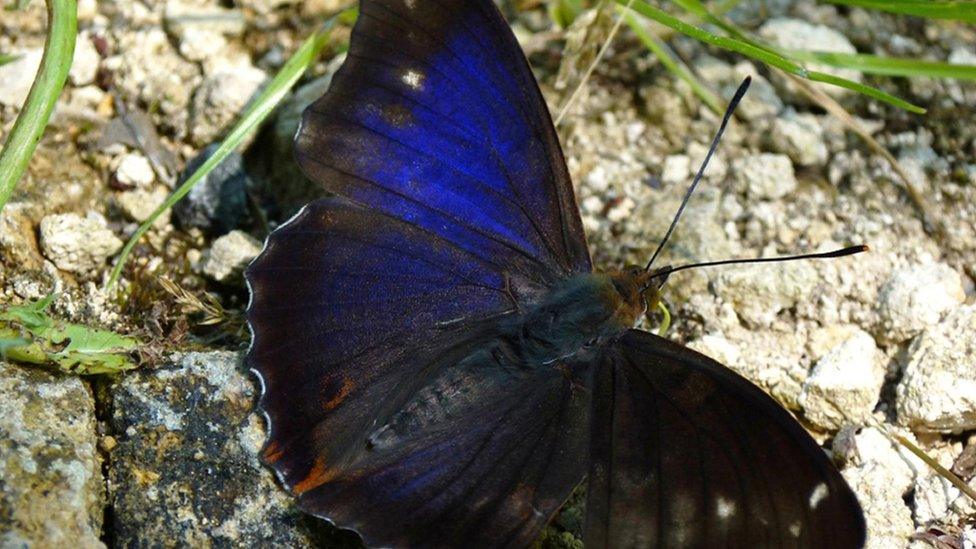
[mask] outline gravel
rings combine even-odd
[[[840,432],[833,444],[834,453],[848,465],[841,472],[858,497],[866,518],[868,534],[866,549],[888,549],[892,547],[903,547],[915,530],[911,509],[906,503],[905,498],[913,486],[916,472],[925,468],[925,464],[906,450],[896,446],[881,432],[874,428],[866,428],[858,432],[851,429]]]
[[[963,303],[966,298],[960,274],[948,265],[940,262],[926,265],[914,265],[895,271],[882,287],[879,294],[878,312],[881,320],[877,328],[877,336],[884,342],[897,343],[909,340],[926,328],[935,325],[949,312]]]
[[[38,48],[25,51],[16,52],[20,57],[11,62],[0,66],[0,104],[19,108],[25,101],[40,63],[43,53],[42,49]]]
[[[774,119],[769,137],[771,148],[788,156],[796,165],[820,169],[826,164],[828,157],[828,150],[824,141],[823,130],[823,125],[818,117],[814,115],[787,110],[780,116]]]
[[[116,200],[120,208],[129,219],[140,223],[148,219],[153,212],[166,200],[170,193],[164,187],[159,186],[149,189],[137,189],[118,193]],[[171,212],[166,209],[152,224],[157,228],[164,228],[169,224]]]
[[[207,77],[193,96],[190,133],[195,145],[205,146],[222,134],[266,81],[268,77],[265,72],[252,66],[245,66],[221,71]]]
[[[26,270],[34,270],[40,267],[42,260],[33,225],[28,212],[29,208],[25,204],[17,202],[10,202],[0,213],[0,257],[9,258],[10,262]]]
[[[917,337],[908,350],[902,378],[897,387],[897,406],[899,423],[911,427],[914,431],[953,433],[976,429],[976,346],[976,305],[966,305],[958,308],[941,322],[928,328]]]
[[[0,454],[0,547],[72,547],[83,549],[105,547],[100,540],[104,502],[101,462],[96,449],[95,403],[88,388],[79,378],[61,376],[0,362]]]
[[[848,338],[832,348],[816,362],[809,376],[804,383],[799,403],[804,410],[804,416],[815,425],[827,431],[832,431],[852,422],[861,422],[870,415],[879,399],[885,375],[884,357],[871,336],[862,330],[855,330]]]
[[[201,80],[201,69],[196,65],[184,59],[169,41],[165,32],[157,27],[130,29],[123,30],[119,27],[114,46],[114,54],[104,59],[101,66],[115,75],[117,84],[130,100],[139,100],[148,105],[155,105],[165,117],[166,125],[175,129],[178,135],[183,135],[186,131],[191,94]]]
[[[40,221],[40,244],[44,255],[54,263],[59,269],[80,274],[90,273],[104,265],[105,261],[122,247],[123,243],[107,226],[105,218],[96,212],[89,212],[85,218],[73,213],[48,215]]]
[[[853,54],[858,51],[848,38],[828,25],[814,24],[798,19],[780,17],[768,20],[759,28],[758,33],[761,38],[786,50],[799,50]],[[804,63],[808,70],[827,72],[860,83],[863,75],[856,71],[825,66],[815,63]],[[814,84],[833,97],[844,97],[852,93],[849,89],[823,84]],[[790,81],[780,73],[776,72],[777,80],[784,89],[792,91],[794,87]]]
[[[91,84],[95,81],[101,58],[93,43],[93,37],[91,31],[83,31],[78,33],[71,66],[69,73],[69,79],[72,84],[76,86],[85,86]]]
[[[262,248],[262,243],[240,230],[235,230],[216,239],[210,249],[204,255],[202,262],[202,270],[204,274],[216,281],[228,283],[241,282],[241,277],[243,270],[260,252]]]
[[[81,0],[76,66],[30,168],[0,220],[0,303],[58,293],[52,315],[149,336],[142,369],[119,380],[79,381],[81,388],[96,387],[103,448],[112,447],[104,472],[113,496],[90,511],[72,503],[44,531],[81,532],[125,546],[158,539],[187,544],[240,545],[334,543],[317,531],[322,522],[300,514],[253,455],[264,436],[261,420],[249,410],[257,393],[236,358],[216,351],[222,347],[240,348],[248,342],[237,321],[246,299],[239,272],[260,246],[256,241],[321,191],[294,166],[291,144],[302,108],[325,91],[342,55],[318,63],[254,141],[189,195],[171,228],[164,220],[145,236],[124,276],[125,301],[96,290],[123,238],[168,191],[169,177],[158,178],[143,156],[157,158],[167,175],[194,169],[244,106],[336,1],[182,0],[155,2]],[[915,441],[945,465],[973,448],[972,382],[976,239],[976,135],[971,122],[976,83],[872,76],[869,83],[927,106],[925,117],[900,112],[860,96],[828,87],[922,188],[946,231],[928,235],[887,162],[792,88],[790,80],[742,58],[678,36],[667,41],[704,82],[727,100],[747,74],[754,81],[658,264],[783,255],[868,243],[871,253],[831,261],[682,271],[664,289],[674,319],[669,337],[705,352],[750,379],[802,418],[817,439],[832,444],[867,513],[872,547],[905,547],[910,536],[939,528],[956,547],[976,533],[958,526],[976,514],[971,504],[870,426],[877,420]],[[599,67],[577,106],[559,129],[595,265],[602,270],[646,262],[668,226],[718,124],[718,117],[633,42],[619,42]],[[976,35],[969,27],[816,4],[779,1],[740,3],[730,16],[751,32],[791,47],[970,62]],[[34,75],[44,38],[42,2],[0,16],[0,53],[27,53],[23,59],[0,67],[0,128],[8,129]],[[534,8],[516,22],[533,46],[531,59],[554,111],[566,97],[552,86],[560,47],[542,10]],[[206,327],[184,309],[189,301],[156,297],[156,277],[172,280],[194,296],[218,299],[228,322]],[[107,149],[95,146],[120,101],[152,142],[147,151],[129,140]],[[570,506],[556,522],[546,549],[578,545],[579,506]],[[205,351],[191,360],[168,352],[186,344]],[[59,399],[48,396],[44,413],[65,415]],[[833,412],[839,401],[848,420]]]
[[[793,165],[788,156],[780,154],[760,153],[737,158],[733,162],[733,171],[738,182],[745,187],[747,193],[750,197],[762,200],[778,199],[787,195],[796,189],[797,183]]]
[[[118,164],[115,170],[115,175],[120,184],[138,187],[146,187],[152,184],[155,180],[155,174],[149,160],[143,155],[139,153],[127,153],[118,158]]]

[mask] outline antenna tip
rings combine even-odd
[[[838,250],[832,253],[827,254],[827,257],[841,257],[866,252],[870,250],[869,245],[858,245],[852,246]]]

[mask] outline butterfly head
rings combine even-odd
[[[655,310],[661,298],[661,290],[666,282],[673,268],[669,265],[653,270],[647,270],[641,266],[629,266],[610,275],[614,285],[623,300],[629,305],[626,309],[635,312],[633,320],[634,324],[649,311]]]

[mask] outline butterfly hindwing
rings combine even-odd
[[[511,32],[492,2],[483,0],[364,0],[350,42],[348,57],[335,76],[330,91],[306,111],[296,142],[297,159],[308,175],[327,190],[437,234],[448,243],[506,266],[517,288],[522,281],[549,283],[556,277],[590,270],[590,262],[571,184],[548,112],[529,68]]]
[[[434,380],[409,398],[397,413],[377,422],[358,453],[340,465],[329,480],[300,496],[303,506],[359,532],[368,546],[401,547],[528,547],[586,474],[587,415],[590,394],[566,375],[554,370],[528,370],[503,358],[479,341],[433,357]],[[424,361],[422,354],[407,358],[402,367],[409,369],[415,361]]]
[[[646,332],[631,330],[607,351],[595,378],[590,470],[584,540],[588,548],[691,547],[862,547],[866,525],[855,497],[824,452],[789,414],[759,388],[706,356]]]
[[[361,442],[364,431],[386,395],[377,392],[419,375],[407,366],[405,358],[429,348],[435,336],[456,333],[439,327],[441,323],[492,316],[511,307],[504,278],[495,266],[471,254],[446,245],[439,238],[402,221],[337,198],[317,200],[272,234],[262,254],[249,266],[246,273],[252,296],[247,316],[254,336],[246,361],[261,376],[265,391],[260,405],[269,418],[271,431],[265,455],[289,487],[311,485],[307,479],[318,461],[339,455]]]

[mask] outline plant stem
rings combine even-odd
[[[119,256],[105,287],[110,289],[118,280],[125,264],[134,247],[159,216],[179,201],[200,181],[218,165],[255,129],[266,119],[282,100],[295,83],[316,60],[321,50],[328,42],[335,18],[330,18],[319,31],[309,37],[245,111],[215,152],[148,217],[128,240]]]
[[[42,60],[27,98],[0,154],[0,212],[2,210],[27,167],[34,150],[42,135],[66,80],[72,62],[77,31],[76,0],[47,0],[47,8],[49,29]]]

